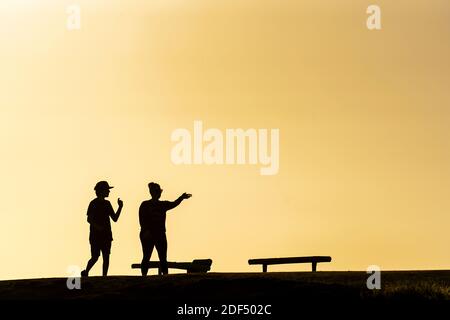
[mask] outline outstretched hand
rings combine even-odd
[[[183,193],[182,196],[183,199],[189,199],[192,195],[193,194]]]
[[[123,202],[119,197],[117,201],[117,202],[119,206],[119,207],[123,207]]]

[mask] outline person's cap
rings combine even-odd
[[[113,188],[111,185],[110,187],[107,181],[100,181],[95,185],[94,190],[104,190]]]

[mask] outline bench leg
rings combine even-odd
[[[158,267],[158,275],[162,275],[161,269],[162,268]]]
[[[317,262],[312,262],[312,272],[316,272],[317,266]]]
[[[263,272],[267,272],[267,265],[265,264],[263,264]]]

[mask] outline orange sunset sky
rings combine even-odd
[[[382,270],[405,269],[448,269],[450,265],[450,128],[450,2],[446,0],[371,1],[353,0],[163,0],[141,1],[96,0],[60,1],[4,0],[0,2],[0,279],[67,276],[68,265],[84,267],[90,253],[86,212],[96,181],[107,179],[114,187],[109,198],[116,209],[118,196],[124,201],[123,214],[114,227],[110,274],[140,274],[129,266],[141,260],[137,207],[148,197],[147,182],[156,181],[164,188],[163,199],[174,200],[184,191],[194,194],[167,216],[168,261],[190,261],[196,258],[213,258],[212,272],[260,272],[260,267],[246,264],[249,258],[313,255],[332,255],[332,263],[318,265],[320,270],[365,270],[370,265],[379,265]],[[206,128],[280,129],[279,174],[268,176],[259,175],[260,165],[175,165],[171,160],[171,133],[178,128],[193,130],[194,120],[200,120]],[[368,5],[378,4],[382,11],[382,30],[369,31],[366,26]],[[81,7],[81,30],[68,30],[66,7],[74,2]],[[309,270],[310,265],[272,266],[272,271]],[[91,272],[94,276],[101,273],[101,262]]]

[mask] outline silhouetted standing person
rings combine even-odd
[[[118,220],[124,203],[118,197],[118,211],[115,213],[110,202],[106,199],[109,195],[111,187],[106,181],[101,181],[96,184],[94,189],[96,193],[97,197],[90,202],[87,213],[87,220],[90,225],[90,234],[89,238],[91,249],[91,257],[87,264],[86,269],[81,272],[81,276],[88,276],[89,272],[97,261],[101,252],[103,259],[103,276],[107,276],[109,265],[109,260],[112,238],[110,218],[115,222]]]
[[[183,200],[191,197],[191,194],[183,193],[176,201],[159,201],[162,191],[159,184],[152,182],[148,184],[150,194],[152,198],[143,202],[142,203],[139,209],[139,220],[141,228],[140,235],[143,253],[143,258],[141,264],[141,271],[143,276],[147,275],[148,269],[148,263],[152,255],[153,247],[156,247],[160,262],[160,272],[163,274],[168,274],[167,257],[167,243],[165,223],[166,219],[166,212],[178,206]]]

